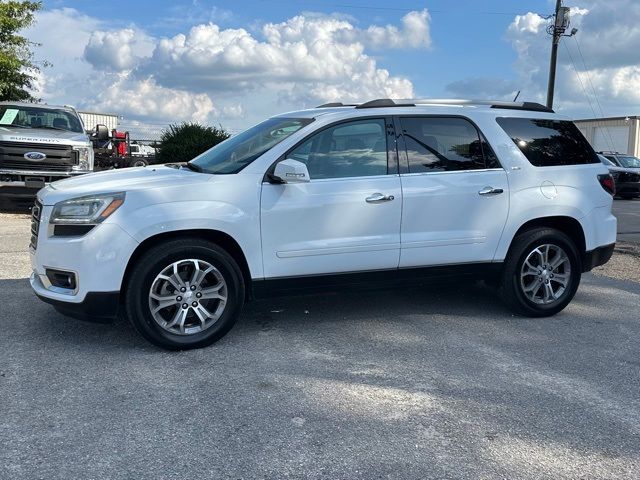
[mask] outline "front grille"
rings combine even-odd
[[[50,163],[40,163],[25,161],[24,162],[3,160],[0,164],[0,168],[24,171],[35,171],[70,172],[73,165],[62,165]]]
[[[78,152],[74,150],[71,146],[64,145],[37,143],[5,142],[0,142],[0,168],[19,170],[38,171],[36,170],[61,171],[70,171],[71,167],[78,164]],[[29,160],[24,158],[24,154],[30,152],[38,152],[47,156],[42,160]]]
[[[42,204],[37,200],[32,208],[31,223],[31,231],[30,248],[37,249],[38,235],[39,230],[42,211]]]

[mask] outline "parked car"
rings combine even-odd
[[[616,152],[598,152],[598,154],[602,155],[613,163],[618,167],[636,169],[640,169],[640,159],[632,155],[624,154]]]
[[[609,260],[616,240],[616,218],[611,214],[613,179],[574,123],[541,105],[529,103],[478,103],[376,100],[355,106],[336,104],[275,116],[217,145],[186,164],[115,170],[59,182],[40,191],[34,208],[31,246],[32,286],[37,296],[67,315],[103,320],[123,313],[147,340],[166,349],[183,349],[207,346],[224,336],[234,325],[246,300],[263,296],[324,289],[348,290],[367,281],[386,287],[459,275],[493,280],[505,302],[518,314],[535,317],[554,315],[564,309],[576,293],[582,273]]]
[[[624,199],[629,200],[635,197],[640,197],[640,170],[632,168],[627,168],[621,167],[609,159],[599,153],[598,156],[603,164],[607,166],[614,180],[616,192],[617,195]]]
[[[94,158],[92,145],[79,115],[73,107],[14,102],[0,102],[0,196],[16,198],[29,197],[33,199],[37,190],[54,181],[87,173],[93,171]]]

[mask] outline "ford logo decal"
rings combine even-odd
[[[23,155],[25,159],[29,160],[33,160],[37,161],[38,160],[42,160],[46,159],[46,155],[44,153],[38,152],[28,152]]]

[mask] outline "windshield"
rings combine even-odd
[[[217,174],[232,174],[238,172],[286,138],[313,121],[313,119],[277,118],[271,118],[243,132],[224,141],[198,156],[189,163],[196,166],[198,170],[208,173]]]
[[[33,106],[13,105],[0,105],[0,126],[23,128],[38,128],[60,130],[83,133],[83,128],[81,122],[75,114],[67,110],[63,109],[42,108],[34,104]]]
[[[632,156],[624,156],[620,155],[616,157],[618,161],[621,165],[622,166],[626,168],[640,168],[640,159],[636,157]]]

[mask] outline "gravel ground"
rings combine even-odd
[[[528,479],[640,479],[640,318],[640,284],[615,278],[621,267],[633,274],[635,256],[617,251],[610,265],[597,275],[586,274],[575,300],[562,314],[549,319],[514,318],[482,284],[419,288],[396,292],[344,293],[269,300],[249,304],[234,331],[213,347],[196,351],[170,353],[153,348],[140,339],[125,322],[101,326],[65,318],[35,298],[28,287],[28,218],[0,215],[0,285],[5,293],[0,309],[0,479],[163,479],[202,478],[265,479],[483,478]]]
[[[640,244],[636,243],[619,241],[616,245],[615,254],[607,264],[593,269],[594,274],[622,280],[629,280],[635,282],[640,282]]]

